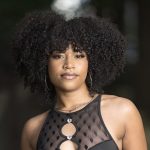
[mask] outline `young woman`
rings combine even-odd
[[[30,86],[33,91],[36,90],[40,92],[50,103],[50,108],[48,111],[28,120],[23,129],[21,146],[23,150],[87,150],[147,150],[146,141],[142,121],[139,113],[136,107],[130,100],[117,96],[104,94],[102,88],[112,81],[123,70],[124,64],[124,54],[126,47],[126,43],[123,36],[111,22],[101,18],[84,18],[80,17],[67,21],[65,21],[63,17],[50,11],[43,11],[41,12],[35,12],[30,14],[25,17],[18,27],[17,33],[13,42],[13,49],[15,53],[16,67],[19,72],[24,79],[26,86]]]

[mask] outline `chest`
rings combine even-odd
[[[77,112],[69,114],[62,113],[54,111],[50,112],[47,118],[39,136],[37,147],[37,150],[102,150],[109,150],[118,150],[117,146],[116,145],[103,122],[102,118],[99,111],[98,103],[94,102],[89,106]]]

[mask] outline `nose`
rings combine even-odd
[[[75,67],[74,65],[74,61],[72,57],[71,56],[67,56],[64,62],[63,68],[66,69],[71,69]]]

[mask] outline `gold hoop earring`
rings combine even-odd
[[[45,74],[45,80],[44,78],[45,84],[45,89],[49,90],[49,88],[47,82],[47,78]]]
[[[91,73],[89,72],[90,84],[91,88],[92,87],[92,83],[93,81],[92,80]]]

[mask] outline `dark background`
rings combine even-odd
[[[127,59],[127,65],[124,72],[112,85],[105,88],[106,93],[113,94],[128,98],[132,100],[135,104],[139,110],[142,116],[147,139],[149,146],[150,144],[150,100],[149,96],[150,92],[150,58],[149,60],[150,54],[150,0],[92,0],[91,5],[96,8],[97,15],[105,17],[110,17],[118,26],[120,30],[124,33],[127,38],[128,42]],[[19,150],[20,145],[20,140],[21,132],[23,125],[27,119],[46,110],[48,108],[42,104],[42,99],[36,93],[32,94],[29,89],[24,89],[23,82],[17,75],[14,71],[14,67],[12,61],[12,55],[10,45],[11,38],[13,35],[14,28],[16,24],[26,13],[36,9],[50,8],[51,0],[0,0],[0,150]]]

